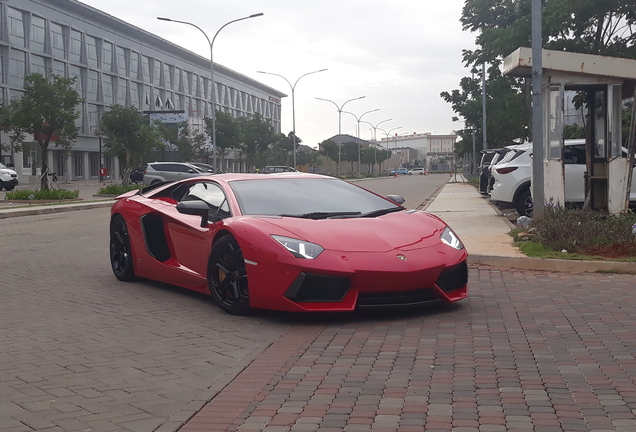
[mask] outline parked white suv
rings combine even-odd
[[[167,181],[176,181],[191,177],[206,175],[211,174],[205,172],[195,166],[188,163],[176,162],[153,162],[147,164],[143,173],[143,184],[149,185]]]
[[[505,208],[514,207],[521,216],[532,216],[532,200],[530,191],[532,171],[532,143],[527,143],[515,147],[512,154],[507,155],[502,161],[494,166],[491,173],[495,181],[489,197],[499,206]],[[583,203],[585,199],[585,182],[584,175],[587,170],[585,139],[564,140],[565,203]],[[632,180],[632,185],[630,201],[636,201],[636,174]]]
[[[4,164],[0,163],[0,190],[5,189],[9,191],[13,190],[19,183],[17,172],[12,169],[7,168]]]

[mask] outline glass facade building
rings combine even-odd
[[[120,172],[118,161],[100,154],[100,140],[95,134],[101,116],[114,104],[137,107],[141,111],[183,111],[194,124],[202,124],[202,119],[211,115],[212,90],[209,58],[202,57],[141,29],[75,0],[21,0],[0,3],[0,103],[5,103],[24,94],[24,76],[36,72],[45,74],[49,71],[57,75],[76,78],[75,87],[85,101],[77,109],[81,114],[77,121],[81,133],[70,151],[66,153],[51,145],[46,157],[51,170],[64,175],[69,179],[97,179],[100,164],[104,165],[116,179]],[[216,109],[240,117],[258,113],[271,122],[276,131],[280,132],[281,99],[285,94],[221,65],[215,64]],[[13,163],[22,183],[33,183],[37,181],[39,162],[42,157],[37,142],[26,140],[22,152],[10,155],[5,148],[2,152],[2,162]],[[5,147],[9,138],[4,134],[0,137]]]

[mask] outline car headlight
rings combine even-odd
[[[441,242],[457,250],[460,250],[464,248],[464,246],[455,233],[448,227],[446,227],[440,236]]]
[[[271,236],[297,258],[310,259],[316,259],[324,249],[320,245],[297,239],[275,235]]]

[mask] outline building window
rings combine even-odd
[[[172,89],[172,75],[171,71],[172,67],[166,64],[164,64],[164,85],[166,89]]]
[[[142,58],[142,69],[143,81],[147,83],[151,83],[150,76],[150,60],[148,57],[144,56]]]
[[[84,160],[83,153],[79,152],[73,152],[75,153],[74,162],[74,177],[78,177],[79,178],[83,177],[84,173]]]
[[[125,53],[124,49],[120,47],[116,47],[116,53],[117,65],[118,75],[122,77],[127,76],[129,76],[127,69],[126,53]]]
[[[187,72],[186,71],[183,75],[183,92],[186,94],[190,94],[190,85],[191,73]]]
[[[131,98],[131,105],[137,107],[138,109],[141,108],[140,97],[140,88],[143,85],[131,82],[130,88]]]
[[[21,11],[8,7],[7,10],[8,10],[9,32],[9,41],[11,45],[22,48],[26,47],[25,36],[25,22],[23,13]]]
[[[93,104],[87,104],[88,124],[89,129],[88,132],[89,134],[94,135],[97,131],[99,124],[101,116],[100,115],[98,106]]]
[[[56,175],[60,177],[64,176],[65,178],[66,174],[66,163],[67,159],[64,151],[55,151],[55,159]]]
[[[31,16],[31,39],[30,48],[32,52],[45,53],[45,23],[44,19],[36,16]]]
[[[62,26],[54,23],[50,23],[51,35],[51,43],[52,53],[55,58],[64,59],[65,55],[64,30]]]
[[[97,42],[96,38],[86,35],[87,57],[87,63],[89,67],[98,68],[98,61]]]
[[[53,64],[52,68],[54,74],[60,77],[66,77],[65,68],[65,63],[61,62],[62,61],[53,60]]]
[[[176,66],[175,70],[174,81],[174,90],[177,91],[181,92],[182,91],[181,87],[182,79],[182,70]]]
[[[99,102],[99,77],[96,71],[89,70],[87,78],[87,100],[93,102]]]
[[[38,73],[42,75],[42,76],[46,76],[47,74],[46,60],[42,57],[34,55],[31,55],[30,57],[31,73]]]
[[[71,29],[70,32],[69,60],[70,61],[80,63],[82,60],[81,56],[82,42],[82,35],[78,30]]]
[[[130,55],[130,60],[131,64],[130,69],[130,77],[133,79],[139,79],[139,60],[140,54],[136,52],[131,52]]]
[[[113,91],[113,77],[109,75],[103,74],[103,81],[104,105],[110,106],[114,104]]]
[[[69,78],[75,78],[74,86],[75,90],[79,93],[80,97],[83,97],[84,93],[82,74],[82,69],[77,66],[69,65]]]
[[[160,81],[161,75],[161,68],[162,64],[161,61],[155,59],[154,62],[153,74],[152,78],[152,82],[154,86],[160,86],[161,84],[161,79]]]
[[[24,80],[26,72],[26,53],[22,51],[12,49],[10,52],[9,67],[9,71],[8,84],[13,86],[22,87],[24,86]]]
[[[143,111],[147,111],[151,110],[151,106],[153,105],[151,90],[151,86],[144,85],[144,90],[143,99],[142,104],[143,102]]]
[[[90,156],[90,162],[91,160],[90,167],[90,174],[88,174],[92,177],[98,177],[99,175],[99,153],[91,153]]]
[[[126,80],[122,78],[118,78],[117,97],[117,103],[121,105],[126,106],[127,98],[127,80]]]
[[[108,72],[112,72],[112,66],[113,46],[110,42],[102,41],[102,65],[101,69]]]
[[[3,51],[4,50],[0,49],[0,84],[4,84],[4,69],[3,64],[4,66],[4,60]],[[2,96],[2,92],[0,88],[0,96]],[[3,100],[2,103],[4,102]]]

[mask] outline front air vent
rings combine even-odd
[[[436,283],[443,291],[448,293],[466,286],[468,279],[468,269],[467,262],[464,261],[454,267],[444,270],[437,279]]]

